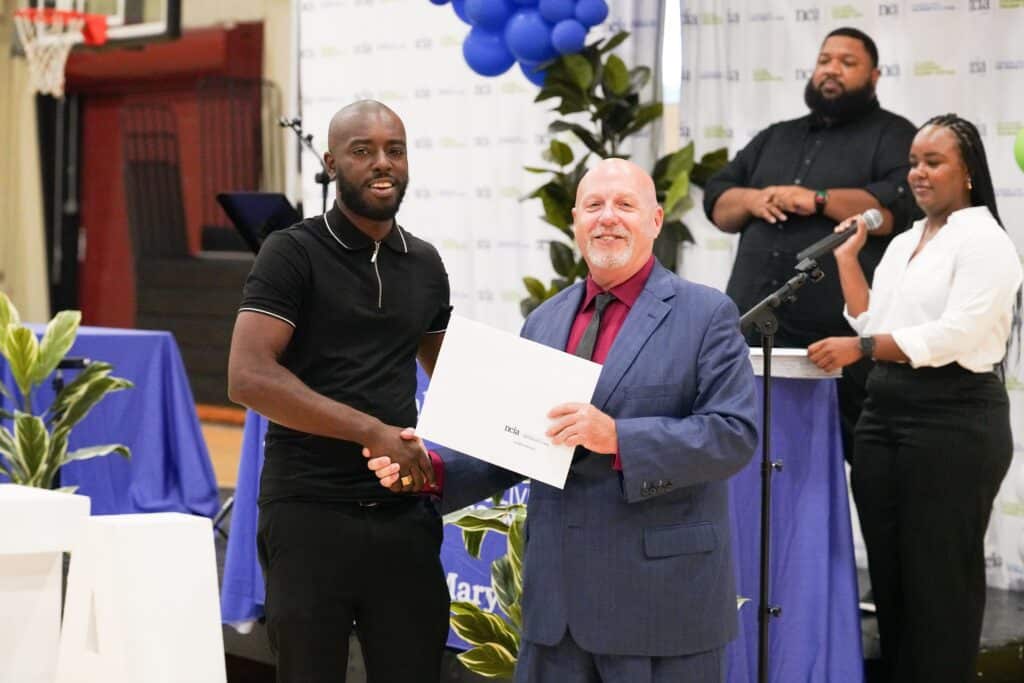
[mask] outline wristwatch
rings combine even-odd
[[[823,215],[828,199],[828,191],[823,189],[821,190],[817,190],[814,197],[815,209],[817,215]]]
[[[859,346],[862,353],[863,357],[873,359],[876,345],[875,340],[873,336],[859,336]]]

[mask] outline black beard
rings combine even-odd
[[[837,97],[830,99],[825,97],[813,84],[812,80],[809,79],[805,88],[804,97],[806,104],[816,116],[830,123],[842,123],[855,120],[867,113],[877,106],[877,101],[874,86],[869,82],[861,88],[854,90],[847,90]]]
[[[371,220],[380,221],[393,219],[397,213],[405,194],[407,184],[394,179],[397,194],[392,205],[381,206],[377,207],[369,205],[364,199],[362,193],[363,187],[349,182],[339,174],[336,181],[340,198],[343,204],[355,214]]]

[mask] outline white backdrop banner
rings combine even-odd
[[[992,172],[1001,216],[1019,251],[1024,245],[1024,175],[1013,160],[1013,140],[1024,122],[1024,4],[1021,0],[916,0],[823,2],[812,0],[770,3],[753,0],[684,2],[681,9],[683,65],[680,101],[680,133],[683,141],[694,140],[698,154],[726,145],[732,155],[768,124],[804,114],[803,89],[811,74],[822,39],[831,30],[843,25],[859,28],[874,38],[880,53],[878,93],[882,106],[920,125],[931,116],[952,111],[974,122],[980,128]],[[989,584],[1024,590],[1024,445],[1024,385],[1020,368],[1010,381],[1016,456],[996,502],[986,545]],[[724,289],[735,252],[735,238],[717,231],[697,210],[686,215],[698,244],[685,248],[682,271],[687,277]],[[863,546],[858,547],[858,562],[864,563]]]
[[[518,303],[526,294],[521,277],[532,274],[547,283],[554,275],[548,257],[548,242],[560,234],[539,218],[543,210],[538,200],[519,201],[547,178],[524,172],[523,165],[544,166],[540,153],[547,147],[551,102],[533,103],[538,90],[515,67],[501,77],[487,78],[473,74],[462,57],[461,44],[470,27],[457,18],[450,5],[436,6],[425,0],[306,0],[300,4],[300,66],[301,108],[305,129],[315,135],[314,144],[323,151],[329,118],[343,106],[363,97],[380,100],[395,110],[405,121],[409,143],[410,185],[399,216],[400,224],[438,247],[451,279],[453,304],[461,315],[510,331],[518,331],[522,322]],[[610,2],[610,17],[588,34],[587,43],[625,28],[634,34],[618,51],[628,65],[654,65],[659,45],[659,0]],[[320,210],[320,190],[312,179],[317,168],[308,157],[304,160],[303,197],[307,213]]]

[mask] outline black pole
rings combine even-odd
[[[783,461],[773,461],[771,457],[771,399],[772,389],[771,360],[775,335],[778,329],[777,309],[796,298],[795,292],[808,282],[816,282],[823,278],[823,274],[815,261],[805,261],[798,265],[798,273],[777,290],[757,304],[740,318],[741,329],[745,335],[751,328],[757,329],[762,338],[763,362],[763,393],[761,483],[761,505],[758,622],[758,683],[767,683],[769,659],[769,627],[771,619],[781,617],[782,607],[770,603],[771,494],[772,475],[783,468]]]

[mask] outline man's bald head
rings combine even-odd
[[[577,191],[576,204],[573,209],[574,235],[595,282],[604,289],[609,289],[624,282],[644,267],[653,254],[653,243],[660,231],[663,219],[663,209],[658,205],[654,182],[645,170],[634,163],[623,159],[604,159],[593,167],[580,181]]]
[[[371,121],[385,121],[395,124],[401,129],[402,139],[405,140],[405,131],[403,122],[395,112],[381,102],[373,100],[360,100],[347,105],[335,113],[330,122],[328,133],[328,149],[333,152],[337,145],[366,127]]]
[[[643,168],[631,161],[619,158],[608,158],[600,161],[584,175],[577,189],[576,202],[578,206],[581,198],[590,185],[600,182],[610,182],[631,187],[641,199],[650,205],[657,205],[655,182]]]

